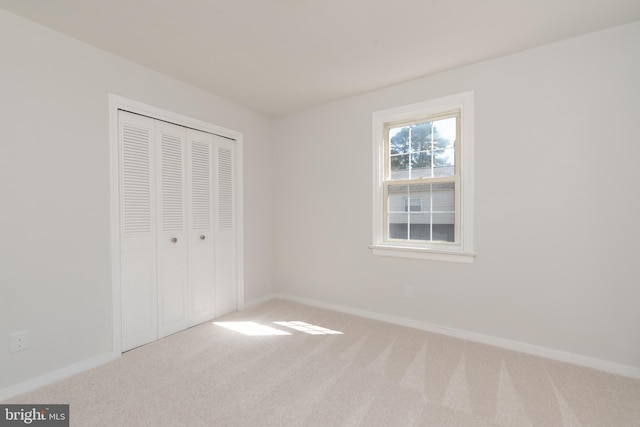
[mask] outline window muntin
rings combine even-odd
[[[459,157],[460,111],[456,110],[435,116],[427,116],[407,122],[396,122],[386,123],[384,131],[385,139],[385,171],[383,184],[385,205],[384,234],[385,241],[396,242],[430,243],[434,244],[458,242],[459,228],[459,190]],[[421,200],[419,204],[411,200]]]

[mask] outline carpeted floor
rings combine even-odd
[[[274,300],[242,312],[235,313],[128,352],[116,361],[12,399],[3,403],[69,403],[71,426],[400,426],[640,426],[640,381],[493,347],[280,300]]]

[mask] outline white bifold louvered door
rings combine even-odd
[[[234,219],[235,215],[234,209],[235,203],[235,186],[233,170],[234,160],[234,146],[232,141],[216,136],[215,155],[216,174],[215,179],[217,194],[215,230],[216,234],[216,267],[216,291],[215,308],[217,313],[227,313],[235,310],[236,303],[235,294],[236,290],[235,285],[236,281],[235,258],[236,248]]]
[[[157,339],[157,324],[156,247],[156,195],[155,166],[152,161],[155,157],[155,121],[143,117],[121,112],[119,116],[120,172],[120,224],[122,345],[125,350]]]
[[[121,269],[122,321],[122,347],[126,350],[168,335],[236,309],[234,208],[233,165],[234,142],[211,134],[121,111],[119,115],[120,140]]]
[[[157,205],[157,280],[158,302],[158,337],[163,337],[186,328],[188,324],[188,270],[187,213],[186,162],[186,137],[184,128],[164,122],[156,121],[156,136]]]
[[[214,250],[215,246],[213,200],[214,194],[213,169],[214,135],[189,129],[187,133],[188,145],[188,157],[190,162],[188,184],[189,192],[189,210],[190,226],[189,230],[190,290],[190,326],[197,324],[212,318],[215,314],[215,288],[209,284],[215,283],[215,259]]]

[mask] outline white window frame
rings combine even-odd
[[[473,248],[473,213],[474,191],[473,168],[474,152],[474,125],[473,92],[466,92],[458,94],[394,108],[374,112],[372,116],[373,154],[373,227],[371,248],[374,255],[469,263],[473,262],[475,255]],[[393,240],[385,237],[386,219],[385,211],[386,207],[384,190],[386,149],[387,145],[385,141],[387,137],[385,130],[389,123],[408,122],[452,112],[459,111],[460,117],[458,142],[456,140],[456,167],[459,171],[459,181],[456,214],[456,242],[419,242]]]

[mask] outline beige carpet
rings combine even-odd
[[[640,426],[640,381],[492,347],[280,300],[274,300],[240,313],[234,313],[217,320],[226,324],[207,323],[129,352],[115,361],[3,403],[70,403],[71,426],[450,426]]]

